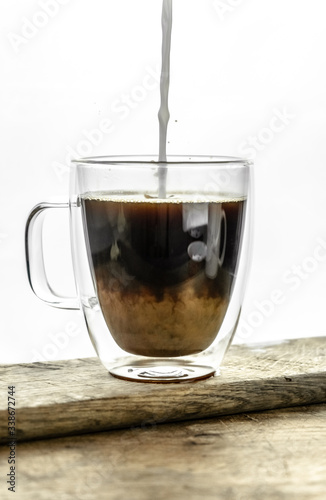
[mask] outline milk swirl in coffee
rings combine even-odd
[[[166,200],[146,199],[142,195],[132,194],[125,196],[102,193],[88,193],[82,200],[98,297],[103,314],[111,334],[119,346],[126,351],[137,355],[168,357],[194,354],[206,349],[213,341],[223,320],[230,300],[237,263],[245,205],[245,200],[211,196],[209,201],[180,194]],[[209,234],[215,234],[218,238],[211,238]]]

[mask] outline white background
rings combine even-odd
[[[171,63],[170,122],[168,152],[180,154],[216,154],[255,157],[255,238],[252,270],[240,328],[236,338],[237,342],[253,342],[303,336],[325,335],[326,275],[326,198],[325,131],[326,121],[326,59],[325,2],[297,0],[175,0]],[[37,202],[68,195],[69,157],[77,155],[158,153],[159,88],[156,75],[160,64],[161,36],[161,0],[0,0],[1,33],[0,124],[1,129],[0,272],[1,341],[0,362],[26,362],[44,359],[62,359],[95,355],[80,313],[49,308],[38,300],[29,289],[25,270],[24,227],[29,211]],[[67,222],[64,216],[49,218],[45,233],[50,278],[60,290],[73,293]],[[97,144],[90,143],[86,136],[105,125],[105,132],[96,135]]]

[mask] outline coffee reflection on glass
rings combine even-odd
[[[194,197],[183,193],[176,193],[164,200],[135,193],[124,195],[102,192],[88,192],[81,197],[84,226],[88,241],[89,258],[99,303],[108,328],[119,347],[131,354],[153,357],[175,357],[192,355],[203,351],[211,345],[219,331],[231,299],[241,243],[243,223],[246,207],[246,200],[243,196],[237,199],[214,194]]]

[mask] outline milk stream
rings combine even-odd
[[[167,138],[167,131],[170,115],[168,105],[168,99],[170,79],[170,54],[171,42],[172,20],[172,0],[163,0],[162,17],[162,63],[160,83],[160,90],[161,102],[158,114],[159,124],[159,162],[166,162],[167,160],[166,150]],[[162,164],[159,167],[159,183],[158,198],[166,198],[166,183],[167,169],[166,165]]]

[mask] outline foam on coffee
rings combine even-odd
[[[229,193],[209,193],[201,195],[190,193],[176,193],[172,195],[169,195],[165,198],[161,198],[154,194],[124,193],[125,194],[111,192],[109,193],[99,191],[95,193],[85,193],[82,197],[83,200],[98,201],[110,201],[116,203],[136,203],[157,204],[165,203],[172,204],[179,204],[190,203],[194,204],[205,203],[223,203],[244,201],[246,197]]]

